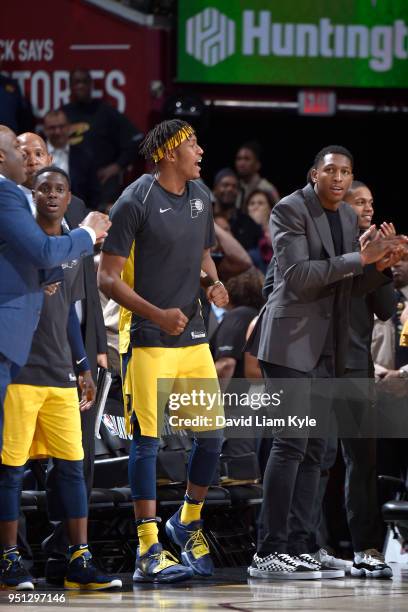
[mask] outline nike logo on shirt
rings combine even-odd
[[[160,213],[164,213],[170,210],[171,210],[173,209],[169,208],[164,209],[160,208]]]
[[[86,357],[81,358],[83,359],[77,360],[76,361],[76,365],[78,365],[83,362],[86,358]]]

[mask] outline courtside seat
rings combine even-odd
[[[188,459],[192,444],[191,438],[181,432],[176,433],[169,433],[162,435],[157,460],[157,482],[158,486],[167,485],[179,485],[187,483],[187,471]]]
[[[383,520],[389,523],[396,523],[399,521],[408,521],[408,504],[407,495],[408,493],[407,482],[400,478],[386,475],[379,475],[378,478],[380,487],[386,490],[390,497],[395,497],[390,501],[385,503],[382,507]]]
[[[183,449],[170,450],[164,449],[159,451],[157,457],[156,477],[158,486],[180,484],[186,483],[187,479],[187,465],[188,457],[186,451]]]
[[[47,502],[46,491],[42,490],[38,491],[33,491],[37,499],[37,507],[39,511],[46,513],[47,511]]]
[[[254,452],[250,452],[239,455],[234,455],[222,454],[220,458],[220,484],[228,490],[233,505],[258,505],[262,503],[263,492],[262,487],[259,483],[261,475],[257,456]]]
[[[381,483],[387,483],[393,486],[396,492],[406,492],[407,490],[407,484],[405,480],[399,477],[398,477],[387,475],[380,474],[379,476],[378,474],[378,481]]]
[[[161,443],[160,447],[167,450],[179,450],[183,449],[188,452],[191,451],[192,445],[192,440],[190,436],[185,434],[181,431],[177,433],[166,433],[161,436]]]
[[[131,490],[129,486],[124,486],[122,487],[115,487],[111,489],[111,490],[115,497],[115,504],[116,508],[123,509],[133,508],[133,502],[131,496]]]
[[[234,485],[229,485],[224,487],[229,491],[232,505],[239,505],[252,506],[261,505],[263,498],[263,488],[261,484],[238,484]]]
[[[220,484],[224,485],[235,484],[250,484],[259,483],[261,475],[258,458],[255,452],[249,452],[247,453],[234,455],[222,453],[220,457]]]
[[[407,498],[408,492],[407,481],[393,476],[389,476],[379,475],[379,483],[382,488],[382,493],[394,498],[382,505],[382,515],[384,520],[388,526],[385,547],[385,559],[399,561],[399,556],[395,549],[394,541],[398,540],[403,549],[406,550],[406,544],[408,540],[408,502]]]
[[[118,457],[101,458],[95,459],[94,466],[94,486],[97,488],[112,488],[120,486],[125,486],[128,482],[128,456],[124,456]]]
[[[111,489],[99,488],[93,488],[91,492],[89,503],[89,511],[112,509],[113,510],[115,506],[115,496]]]
[[[386,503],[382,506],[382,514],[385,522],[392,523],[397,523],[400,521],[404,521],[408,522],[408,501],[400,500],[393,500]]]
[[[117,454],[110,444],[106,442],[103,438],[99,439],[95,438],[95,445],[94,478],[94,488],[112,488],[128,485],[128,455],[121,452]],[[124,448],[120,441],[118,447]]]
[[[21,503],[22,511],[31,511],[34,509],[40,512],[46,513],[47,511],[46,492],[41,490],[42,491],[34,490],[26,490],[22,492],[22,499]]]
[[[21,510],[25,513],[38,511],[37,494],[38,492],[34,491],[22,491],[21,500]]]

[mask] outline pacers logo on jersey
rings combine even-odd
[[[190,199],[191,211],[191,218],[197,218],[199,214],[203,212],[204,208],[204,205],[201,199],[193,199],[191,201]]]
[[[80,260],[79,259],[75,259],[68,262],[64,263],[61,265],[62,269],[70,269],[74,268],[78,265]]]

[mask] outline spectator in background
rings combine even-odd
[[[249,216],[262,227],[263,233],[258,245],[262,261],[264,265],[263,271],[266,271],[266,265],[270,262],[273,253],[270,235],[269,222],[270,214],[274,204],[270,192],[261,189],[257,189],[248,196],[245,207]]]
[[[133,162],[137,155],[138,145],[143,135],[130,121],[125,115],[119,112],[112,106],[102,100],[92,98],[92,79],[89,70],[77,69],[72,72],[70,77],[71,97],[71,102],[63,107],[67,117],[75,130],[73,137],[73,142],[78,144],[83,142],[92,151],[99,181],[101,186],[101,203],[114,202],[121,193],[123,171]]]
[[[214,218],[215,223],[214,227],[216,240],[215,246],[211,249],[211,253],[216,265],[219,278],[224,282],[230,278],[248,270],[252,265],[251,258],[247,252],[232,234],[228,221],[224,217],[215,215]]]
[[[35,122],[30,102],[22,95],[19,85],[17,81],[0,73],[0,124],[7,126],[12,130],[17,133],[21,131],[31,130],[34,128]],[[1,58],[0,60],[0,69],[1,67]]]
[[[250,193],[257,189],[259,189],[270,192],[273,204],[279,202],[280,196],[275,186],[265,178],[261,177],[259,173],[261,166],[261,149],[259,144],[254,141],[244,143],[239,149],[235,158],[235,169],[239,179],[239,186],[240,190],[237,196],[236,203],[237,207],[246,212],[244,205]]]
[[[250,323],[258,313],[264,302],[262,295],[263,275],[260,271],[253,267],[248,270],[232,278],[225,284],[230,297],[230,301],[225,316],[215,333],[211,342],[211,347],[219,380],[223,382],[224,389],[232,378],[244,378],[244,347],[246,339],[246,332]]]
[[[259,261],[258,243],[262,236],[262,228],[250,218],[247,214],[236,208],[235,203],[238,193],[238,179],[234,171],[228,168],[224,168],[217,173],[214,180],[213,193],[215,199],[214,214],[219,217],[223,217],[229,224],[232,234],[250,254],[253,261]]]
[[[211,350],[214,358],[221,389],[233,397],[236,392],[243,394],[249,391],[250,385],[244,378],[244,348],[246,340],[246,332],[250,323],[258,313],[264,302],[262,295],[263,275],[260,271],[253,267],[247,271],[232,278],[225,284],[230,296],[230,301],[222,321],[215,332],[211,340]],[[239,438],[235,437],[224,440],[222,453],[235,456],[256,451],[257,444],[255,436],[249,436],[246,430],[245,437]],[[225,405],[225,413],[227,418],[253,414],[252,408],[239,406],[232,400],[229,405]]]
[[[406,414],[406,389],[408,374],[408,348],[404,343],[400,344],[400,337],[402,330],[401,315],[408,303],[408,257],[406,256],[394,265],[392,270],[395,290],[396,306],[392,317],[386,321],[375,318],[372,343],[371,347],[375,370],[375,375],[378,381],[377,389],[378,397],[378,404],[383,412],[394,417],[394,422],[398,423],[400,416]],[[380,438],[378,442],[377,457],[378,473],[405,479],[407,474],[408,462],[408,440],[404,438],[392,437],[394,438]],[[381,481],[380,496],[380,503],[386,502],[395,496],[395,486]]]
[[[71,145],[69,141],[71,128],[66,115],[63,110],[56,110],[47,112],[44,118],[43,123],[44,132],[46,136],[48,152],[52,155],[53,163],[64,170],[70,177],[72,192],[84,201],[87,207],[94,210],[98,208],[100,196],[100,188],[92,155],[89,149],[82,145]]]
[[[19,134],[17,138],[20,148],[24,155],[25,161],[24,163],[26,172],[24,182],[18,185],[25,195],[34,217],[36,213],[36,208],[33,199],[32,191],[34,178],[37,171],[44,167],[52,164],[52,156],[48,152],[45,143],[41,137],[34,133],[30,132]]]

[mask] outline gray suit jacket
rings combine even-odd
[[[267,275],[266,283],[273,286],[266,305],[261,313],[249,349],[253,352],[253,345],[258,346],[257,357],[267,362],[292,368],[305,372],[311,371],[316,365],[322,353],[332,317],[336,343],[335,363],[337,376],[344,371],[348,341],[350,297],[352,293],[362,295],[391,280],[377,271],[375,266],[362,267],[359,252],[357,217],[351,207],[345,203],[340,204],[339,211],[343,234],[344,255],[336,256],[329,224],[325,213],[311,185],[307,186],[284,198],[273,208],[270,223],[272,244],[274,253]],[[333,308],[337,289],[337,308]]]

